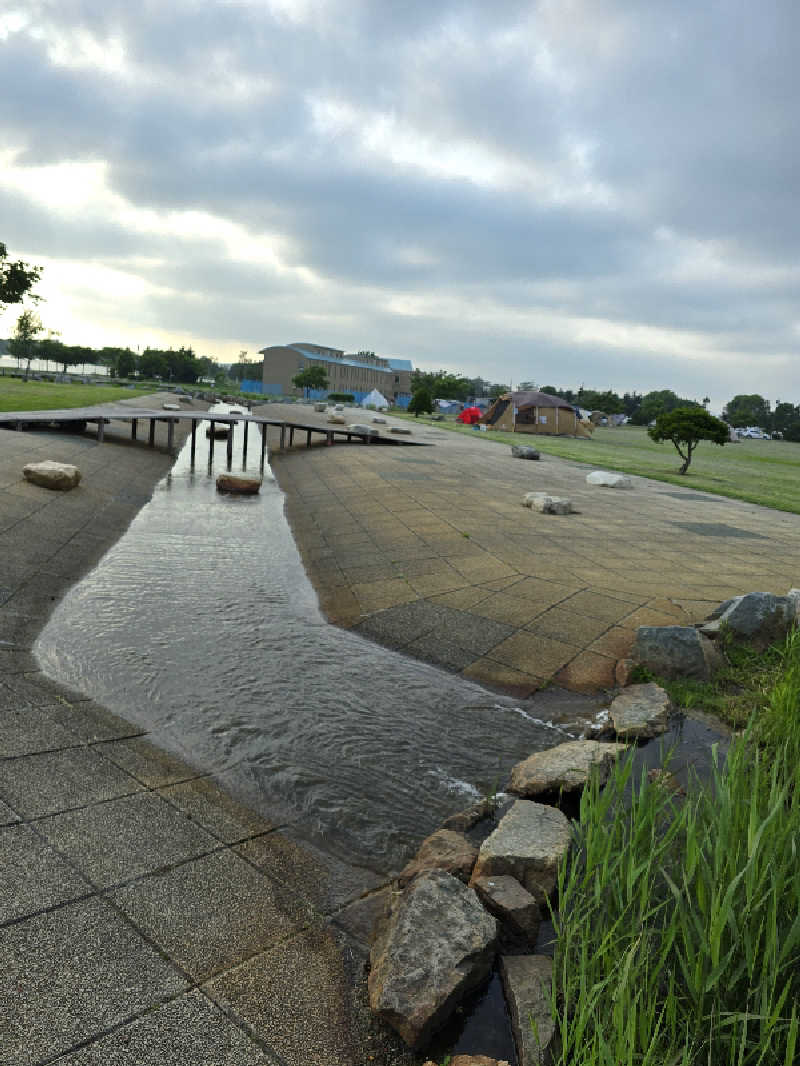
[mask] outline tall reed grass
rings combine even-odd
[[[570,1066],[794,1066],[800,1059],[800,636],[796,630],[786,641],[781,671],[767,702],[741,738],[734,740],[725,762],[716,758],[709,782],[695,781],[684,798],[645,777],[632,781],[632,758],[621,761],[603,789],[594,782],[583,792],[575,845],[560,871],[553,1001],[559,1038],[558,1063]]]

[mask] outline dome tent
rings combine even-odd
[[[363,398],[361,402],[361,406],[366,408],[370,406],[381,409],[385,409],[389,407],[389,403],[386,399],[377,389],[373,389],[370,393]]]

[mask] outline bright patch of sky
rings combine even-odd
[[[800,402],[797,356],[800,339],[800,219],[796,207],[800,121],[796,56],[800,9],[790,0],[755,7],[744,0],[651,0],[635,6],[621,0],[448,0],[399,4],[374,0],[176,0],[168,5],[110,0],[31,0],[0,12],[0,116],[0,238],[13,254],[43,265],[41,317],[68,342],[93,344],[187,344],[222,361],[300,336],[349,350],[366,349],[498,380],[643,390],[668,387],[720,407],[735,392],[757,392]],[[13,312],[5,312],[0,336],[13,330]]]

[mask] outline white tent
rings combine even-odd
[[[366,408],[371,406],[377,409],[384,409],[388,408],[389,404],[385,397],[376,389],[373,389],[361,402],[361,406]]]

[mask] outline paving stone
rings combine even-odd
[[[308,1066],[312,1063],[327,1066],[351,1066],[356,1059],[356,1050],[352,1045],[347,983],[339,947],[330,931],[320,928],[313,928],[265,953],[261,954],[204,986],[204,991],[235,1018],[259,1032],[287,1066]]]
[[[97,749],[111,761],[129,773],[148,788],[157,788],[199,776],[199,772],[178,758],[160,749],[143,737],[127,739],[98,744]]]
[[[390,608],[371,614],[355,627],[354,631],[364,636],[391,646],[403,647],[431,630],[441,621],[443,614],[441,607],[421,600],[417,600],[413,602]]]
[[[27,819],[118,797],[140,791],[142,787],[136,780],[102,757],[94,749],[73,748],[60,751],[32,755],[0,762],[0,795]]]
[[[204,980],[287,938],[313,919],[313,911],[302,897],[288,893],[231,851],[225,850],[193,860],[147,877],[116,891],[112,898],[140,929],[196,980]]]
[[[381,887],[385,878],[366,869],[348,864],[296,836],[291,830],[267,834],[237,846],[233,850],[283,884],[294,887],[320,911],[329,914],[371,890]]]
[[[574,657],[579,649],[575,646],[525,631],[519,631],[488,651],[488,657],[510,666],[523,672],[545,677],[549,676]]]
[[[0,1062],[1,1066],[30,1066],[53,1057],[183,991],[187,981],[147,943],[105,901],[95,898],[70,904],[0,929]]]
[[[12,825],[20,821],[20,816],[7,804],[0,800],[0,826]]]
[[[194,991],[151,1011],[144,1016],[83,1048],[58,1060],[61,1066],[160,1066],[280,1066],[279,1061],[258,1045],[200,992]]]
[[[17,919],[54,905],[90,893],[91,887],[60,855],[50,847],[28,825],[13,825],[0,830],[0,924]]]
[[[69,730],[59,723],[58,708],[49,708],[45,706],[22,706],[17,708],[13,704],[0,712],[2,727],[0,731],[0,758],[8,758],[65,748],[76,745],[77,739]]]
[[[37,827],[52,844],[69,857],[96,886],[103,888],[128,880],[164,866],[207,852],[219,846],[217,840],[169,803],[152,793],[139,793],[133,795],[46,818],[37,823]]]
[[[94,744],[101,741],[130,738],[144,735],[146,731],[118,716],[90,699],[61,705],[58,715],[59,719],[79,741],[85,744]]]
[[[160,794],[170,802],[174,804],[190,818],[226,843],[232,844],[271,830],[276,827],[271,822],[234,799],[210,778],[197,778],[161,789]]]

